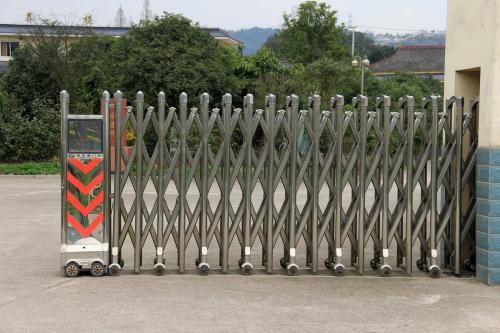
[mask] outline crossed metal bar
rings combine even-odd
[[[138,92],[135,107],[128,107],[125,116],[116,111],[115,137],[126,135],[135,139],[130,152],[117,139],[114,159],[116,167],[113,183],[112,263],[123,266],[122,252],[128,238],[134,250],[134,271],[139,273],[144,266],[143,248],[150,240],[155,250],[153,266],[156,273],[163,274],[167,267],[176,267],[180,273],[187,269],[186,256],[191,238],[196,242],[198,254],[195,264],[200,273],[207,274],[214,265],[227,273],[232,267],[230,248],[234,244],[240,248],[238,265],[243,273],[250,273],[258,263],[251,253],[262,250],[261,265],[269,273],[274,271],[275,248],[283,247],[280,264],[291,275],[298,274],[301,262],[313,273],[319,272],[319,258],[323,255],[325,266],[340,276],[351,267],[359,274],[365,273],[365,250],[372,248],[371,268],[388,277],[393,270],[392,265],[409,273],[416,267],[437,277],[444,268],[459,274],[464,267],[469,268],[474,249],[475,175],[478,103],[473,101],[470,113],[463,113],[463,99],[454,97],[447,101],[441,113],[438,96],[422,99],[420,111],[416,111],[414,97],[406,96],[393,106],[388,95],[376,98],[372,112],[367,96],[356,96],[348,107],[340,94],[330,99],[328,111],[322,111],[322,99],[318,94],[309,97],[301,111],[299,96],[287,96],[284,109],[277,110],[277,96],[266,95],[263,109],[255,109],[253,95],[244,96],[242,109],[234,107],[231,94],[223,95],[219,108],[210,108],[211,101],[208,94],[201,94],[199,105],[188,110],[188,95],[182,92],[177,106],[167,106],[165,93],[158,94],[157,110],[151,106],[145,108],[144,95]],[[166,262],[165,251],[172,240],[177,253],[177,263]],[[117,110],[121,110],[123,99],[122,92],[113,94]],[[154,202],[144,199],[147,186],[156,192]],[[219,252],[219,263],[209,263],[209,251]],[[177,197],[170,205],[166,194],[167,188]],[[419,247],[419,257],[414,266],[414,246]],[[279,202],[276,194],[281,187],[285,199]],[[350,264],[344,260],[347,250],[352,254]]]

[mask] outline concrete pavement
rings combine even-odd
[[[444,277],[440,279],[431,279],[421,273],[412,278],[397,274],[391,278],[351,275],[339,278],[325,272],[317,275],[304,274],[297,277],[289,277],[282,274],[269,275],[258,273],[248,276],[214,273],[204,277],[192,272],[181,275],[172,271],[161,277],[154,276],[150,270],[137,275],[130,272],[131,262],[120,276],[97,278],[86,276],[74,279],[63,278],[59,269],[60,230],[59,205],[59,176],[0,176],[0,268],[0,332],[78,332],[98,330],[105,331],[202,332],[269,331],[297,332],[306,331],[337,332],[498,332],[500,325],[500,287],[488,287],[471,278]]]

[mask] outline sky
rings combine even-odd
[[[446,24],[446,0],[323,0],[336,9],[341,22],[348,24],[351,16],[353,24],[363,31],[384,31],[397,33],[414,30],[445,30]],[[301,1],[293,0],[149,0],[153,11],[156,15],[165,12],[181,14],[205,27],[218,27],[229,30],[235,30],[257,26],[279,28],[282,22],[282,16],[284,12],[290,12],[299,5]],[[144,0],[42,0],[0,0],[0,23],[24,23],[25,15],[29,11],[45,16],[58,18],[63,21],[75,22],[88,13],[94,17],[94,25],[105,26],[112,26],[117,9],[121,5],[128,20],[131,16],[135,22],[140,20]]]

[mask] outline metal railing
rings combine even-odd
[[[129,107],[125,117],[121,115],[122,93],[117,91],[114,96],[116,114],[115,139],[127,134],[135,138],[131,154],[117,139],[114,159],[117,167],[113,184],[112,263],[123,265],[123,251],[127,244],[133,245],[133,271],[138,272],[144,267],[153,267],[159,275],[169,266],[184,272],[189,266],[188,251],[197,251],[195,265],[202,274],[217,266],[225,273],[237,264],[245,274],[260,265],[267,273],[276,270],[276,259],[291,276],[304,267],[314,273],[320,269],[320,259],[336,274],[341,275],[351,266],[360,274],[372,268],[387,276],[396,267],[410,273],[417,268],[437,277],[444,268],[459,274],[474,256],[475,178],[478,102],[473,102],[470,112],[464,113],[464,99],[455,97],[446,101],[443,109],[437,96],[420,100],[418,110],[413,97],[407,96],[394,105],[388,96],[376,98],[374,111],[369,111],[368,97],[360,96],[353,99],[350,111],[345,109],[344,97],[338,95],[330,99],[328,111],[321,111],[321,96],[308,97],[306,110],[300,110],[298,96],[288,96],[285,109],[277,110],[275,95],[266,96],[264,109],[255,109],[253,95],[245,96],[242,109],[233,107],[231,94],[224,95],[219,108],[211,108],[208,93],[201,96],[198,108],[188,109],[188,96],[183,92],[176,107],[167,107],[164,93],[159,93],[157,106],[145,109],[143,93],[137,93],[135,108]],[[177,260],[166,261],[167,255],[173,252]],[[146,247],[154,249],[150,256],[143,253]],[[209,253],[218,253],[218,260],[210,259]]]

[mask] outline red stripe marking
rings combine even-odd
[[[82,205],[76,197],[75,197],[68,190],[67,195],[67,200],[81,213],[85,216],[88,216],[98,205],[102,203],[104,198],[104,194],[102,191],[86,206]]]
[[[80,182],[75,176],[68,171],[67,174],[67,180],[73,185],[81,192],[86,195],[89,194],[92,189],[93,189],[103,181],[104,177],[104,173],[102,172],[97,175],[89,184],[85,185]]]
[[[101,224],[104,219],[104,213],[102,212],[96,216],[96,217],[86,228],[81,225],[81,223],[68,212],[67,213],[67,220],[79,233],[82,237],[88,237],[99,224]]]
[[[68,160],[71,164],[77,168],[85,174],[87,174],[95,168],[103,159],[101,158],[97,158],[91,159],[89,163],[85,164],[79,159],[77,158],[68,158]]]

